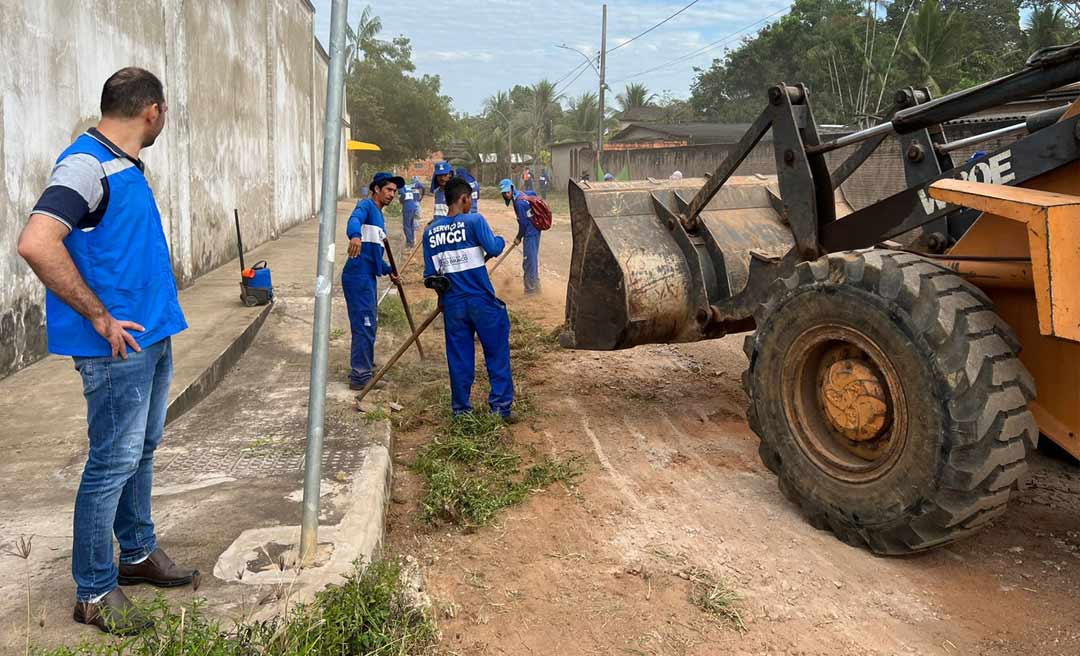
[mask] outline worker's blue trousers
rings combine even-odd
[[[451,401],[452,410],[455,415],[471,411],[471,390],[475,376],[475,348],[474,335],[478,337],[482,347],[490,385],[489,405],[491,412],[508,416],[514,399],[509,342],[510,324],[505,305],[498,299],[476,296],[448,301],[444,306],[444,318],[446,349],[452,396]]]
[[[419,215],[419,209],[407,210],[403,212],[403,230],[407,248],[412,249],[415,243],[416,225],[416,220]]]
[[[527,294],[537,293],[540,289],[539,267],[538,262],[539,258],[540,234],[538,231],[535,235],[526,235],[523,239],[523,259],[524,289]]]
[[[366,385],[373,375],[374,354],[377,326],[377,280],[374,275],[342,275],[342,287],[346,302],[351,328],[351,361],[350,382],[357,385]]]

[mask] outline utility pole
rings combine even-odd
[[[606,49],[607,13],[607,6],[605,3],[602,8],[602,34],[600,54],[599,85],[599,100],[597,146],[595,179],[599,180],[602,178],[601,169],[601,158],[603,150],[604,123],[605,121],[605,91]]]
[[[309,395],[307,436],[300,545],[300,560],[303,565],[309,565],[316,554],[319,512],[322,456],[325,425],[325,403],[328,367],[328,346],[335,258],[336,218],[345,60],[347,9],[347,0],[333,0],[331,9],[330,58],[324,127],[319,240],[315,286],[315,303]]]

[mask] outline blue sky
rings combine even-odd
[[[370,4],[382,20],[384,37],[403,34],[412,40],[417,73],[439,74],[444,92],[453,99],[456,112],[480,113],[485,97],[516,84],[528,85],[546,77],[554,82],[585,61],[581,55],[558,48],[561,43],[594,55],[600,48],[601,2],[480,0],[470,3],[431,4],[413,5],[376,0],[349,0],[349,23],[355,25],[365,5]],[[645,83],[652,92],[670,91],[676,97],[688,97],[694,66],[705,67],[729,45],[736,45],[742,35],[755,33],[761,23],[748,31],[739,31],[775,12],[785,12],[790,3],[784,0],[699,0],[695,5],[647,35],[609,54],[607,76],[610,93],[618,93],[629,80]],[[677,11],[691,0],[614,0],[608,3],[608,51]],[[571,85],[574,75],[559,85],[568,96],[597,88],[597,75],[589,67]],[[324,45],[328,44],[331,0],[312,0],[316,8],[316,34]],[[709,51],[638,77],[625,78],[679,58],[734,33],[739,33]],[[455,15],[453,33],[448,38],[446,17]],[[473,26],[470,32],[456,26],[463,23]]]

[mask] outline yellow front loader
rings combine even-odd
[[[766,108],[725,161],[707,179],[571,185],[573,248],[563,345],[604,351],[660,342],[688,342],[746,331],[748,422],[761,439],[759,453],[785,493],[816,526],[881,554],[903,554],[939,546],[975,530],[1002,513],[1026,470],[1025,456],[1042,435],[1080,458],[1080,103],[1034,114],[1024,123],[967,139],[948,142],[942,123],[1080,80],[1080,44],[1038,52],[1015,74],[936,100],[924,89],[901,89],[889,122],[829,141],[820,139],[806,88],[782,83],[769,89]],[[899,139],[908,188],[858,211],[846,204],[838,187],[889,137]],[[734,177],[735,169],[770,129],[776,158],[777,176]],[[952,156],[964,147],[1012,134],[1024,135],[994,151],[955,163]],[[851,154],[831,169],[825,155],[847,147]]]

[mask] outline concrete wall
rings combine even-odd
[[[307,0],[234,0],[214,3],[192,0],[52,0],[45,2],[0,0],[0,239],[0,378],[45,354],[43,288],[15,252],[18,235],[60,151],[97,119],[101,84],[115,69],[134,64],[156,72],[165,84],[169,111],[165,133],[143,156],[163,218],[177,278],[182,286],[236,256],[232,209],[240,208],[246,245],[253,246],[306,219],[318,210],[327,60],[313,36],[314,9]],[[341,196],[348,194],[348,158],[343,155],[339,174]]]

